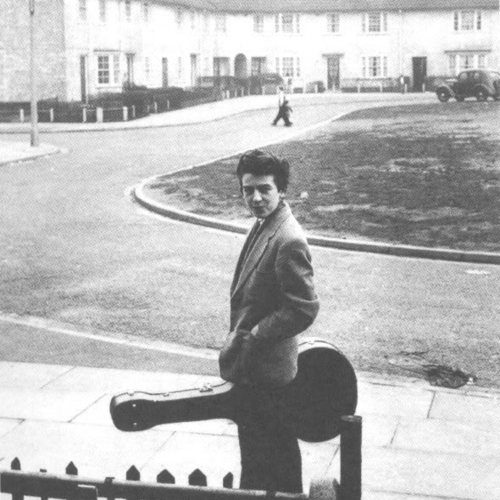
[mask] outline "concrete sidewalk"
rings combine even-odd
[[[112,394],[133,390],[163,392],[201,386],[205,382],[217,382],[218,378],[195,375],[24,363],[0,362],[0,468],[8,469],[12,460],[18,456],[24,471],[37,471],[42,468],[53,474],[62,474],[68,463],[73,460],[81,476],[101,479],[108,475],[124,480],[126,470],[133,464],[139,469],[143,480],[154,481],[158,473],[167,468],[180,485],[188,485],[188,475],[198,467],[207,475],[209,486],[220,487],[224,476],[231,471],[238,485],[239,456],[235,425],[231,421],[221,420],[163,425],[150,430],[136,433],[121,433],[113,427],[107,408]],[[411,499],[500,499],[500,394],[468,386],[457,390],[438,389],[415,379],[386,379],[365,373],[359,376],[359,402],[356,414],[363,416],[363,498],[396,500]],[[324,443],[301,443],[304,465],[304,487],[307,492],[312,476],[339,478],[339,443],[338,438]]]
[[[242,97],[222,100],[162,113],[154,114],[134,120],[98,123],[52,123],[42,122],[38,124],[40,132],[48,133],[117,130],[163,127],[185,125],[214,121],[229,116],[257,110],[277,108],[277,95],[253,95]],[[437,102],[434,93],[422,93],[401,94],[393,93],[366,93],[362,94],[350,93],[294,94],[289,97],[295,107],[336,103],[354,103],[367,104],[375,106],[380,105],[414,104],[432,102]],[[18,123],[0,123],[0,134],[5,133],[13,134],[30,132],[31,127],[30,122]]]

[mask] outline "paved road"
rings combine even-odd
[[[32,360],[55,362],[54,351],[75,364],[92,364],[93,354],[67,335],[54,333],[40,335],[11,325],[8,315],[47,319],[49,326],[62,326],[119,339],[128,338],[175,342],[196,346],[218,347],[227,329],[227,293],[233,266],[242,241],[241,236],[181,224],[150,215],[130,201],[126,189],[147,177],[248,149],[262,143],[284,139],[298,130],[268,127],[270,111],[258,110],[204,124],[152,129],[42,135],[42,140],[67,149],[68,153],[27,163],[0,166],[0,267],[1,359]],[[413,367],[410,352],[425,352],[426,360],[457,366],[481,377],[480,383],[493,386],[500,378],[500,346],[498,342],[500,270],[499,266],[469,265],[315,249],[313,255],[323,309],[310,334],[332,338],[361,369],[403,374]],[[295,121],[302,129],[357,106],[336,102],[327,104],[295,106]],[[146,357],[139,355],[126,361],[139,368]],[[161,364],[161,354],[148,362],[152,367]],[[26,136],[9,135],[7,140],[26,140]],[[56,348],[47,349],[48,337]],[[124,353],[112,350],[118,358]]]

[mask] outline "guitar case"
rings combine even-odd
[[[310,442],[319,442],[335,438],[340,432],[340,417],[354,414],[357,403],[357,380],[353,367],[344,355],[332,344],[322,339],[304,339],[299,343],[298,374],[288,387],[286,404],[287,416],[294,427],[297,438]],[[234,386],[231,382],[222,382],[218,384],[207,384],[202,387],[165,393],[131,392],[119,394],[112,398],[110,404],[110,412],[114,425],[122,431],[140,431],[162,424],[178,422],[206,420],[216,418],[232,418],[237,413]]]

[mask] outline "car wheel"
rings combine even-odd
[[[438,89],[436,93],[438,98],[440,102],[447,102],[450,98],[450,94],[448,90],[444,89]]]
[[[486,101],[488,97],[488,94],[487,90],[481,87],[480,86],[477,90],[476,88],[475,94],[477,101],[482,102]]]
[[[456,94],[455,98],[457,102],[463,102],[465,98],[463,97],[465,96],[457,95]]]

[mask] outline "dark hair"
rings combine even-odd
[[[243,175],[247,173],[257,176],[264,175],[273,175],[278,191],[285,192],[288,186],[290,174],[290,166],[287,160],[278,158],[272,154],[258,150],[254,150],[244,153],[240,158],[236,172],[241,186]]]

